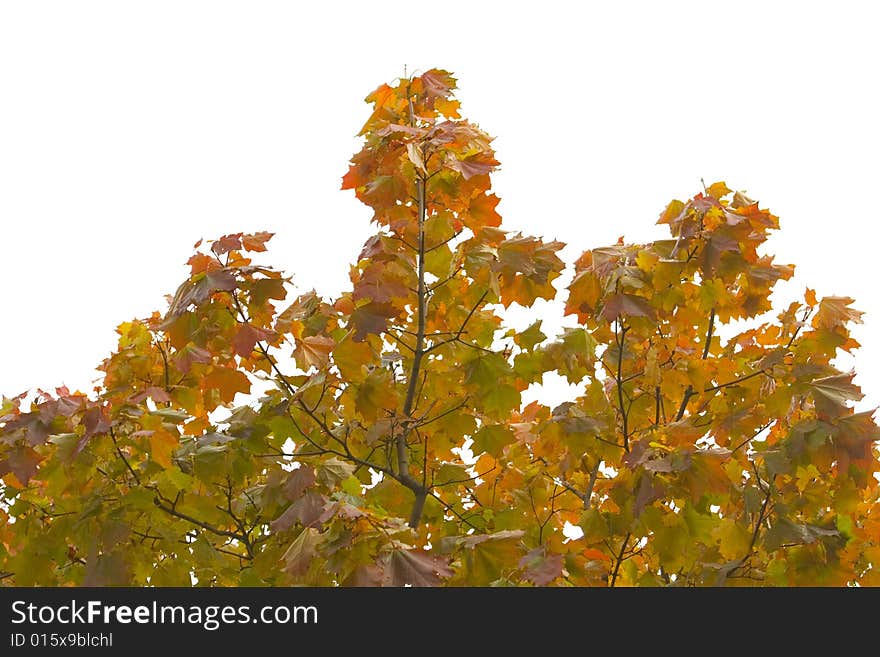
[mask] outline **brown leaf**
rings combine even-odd
[[[170,305],[166,320],[159,327],[163,329],[169,326],[174,318],[183,313],[194,303],[197,307],[217,291],[231,291],[237,287],[237,282],[235,270],[231,268],[224,268],[206,272],[204,276],[200,274],[184,282],[178,289]]]
[[[539,586],[545,586],[549,584],[562,574],[563,564],[563,555],[554,553],[546,554],[544,547],[539,547],[532,550],[523,557],[519,563],[519,567],[525,569],[523,575],[528,580]]]
[[[648,473],[644,473],[640,478],[639,484],[634,501],[633,508],[633,513],[636,518],[640,516],[645,507],[661,497],[664,491],[661,486],[656,485],[655,477]]]
[[[356,342],[361,342],[370,334],[381,334],[386,331],[390,319],[398,315],[398,311],[389,303],[381,303],[371,302],[355,308],[351,316],[351,322],[355,331],[353,338]]]
[[[609,322],[615,321],[622,316],[638,316],[653,319],[655,314],[647,299],[638,296],[621,293],[610,296],[606,301],[602,310],[602,316]]]
[[[96,434],[104,434],[109,431],[111,424],[100,407],[94,406],[85,411],[82,417],[82,422],[85,428],[84,434],[78,441],[73,451],[73,456],[79,455],[92,437]]]
[[[361,564],[356,567],[348,577],[343,581],[342,586],[349,587],[380,587],[385,576],[384,570],[379,565],[373,564]]]
[[[420,549],[412,549],[408,550],[394,549],[389,556],[385,571],[384,585],[403,586],[408,584],[415,587],[431,587],[440,585],[442,580],[451,576],[455,573],[449,566],[448,560],[442,557],[434,556]]]
[[[302,466],[290,472],[282,488],[282,491],[286,499],[293,501],[300,497],[307,489],[312,487],[316,481],[316,476],[313,468],[306,466]]]
[[[322,495],[309,491],[292,504],[277,518],[270,523],[270,527],[273,532],[279,532],[286,531],[297,522],[306,527],[318,527],[326,504],[326,498]]]

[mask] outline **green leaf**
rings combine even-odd
[[[464,550],[462,558],[465,566],[464,576],[469,585],[485,585],[519,567],[519,561],[523,554],[521,546],[521,538],[525,532],[521,530],[508,530],[489,534],[471,535],[460,540]]]
[[[317,555],[317,550],[321,543],[321,536],[318,530],[313,528],[305,528],[290,545],[282,557],[284,563],[283,570],[292,575],[301,575],[306,572],[314,559]]]
[[[355,467],[352,463],[341,460],[336,457],[331,457],[320,464],[317,468],[317,480],[329,488],[334,488],[342,482],[351,477],[352,477]]]
[[[434,474],[434,486],[440,486],[460,482],[464,482],[471,478],[467,471],[467,467],[463,464],[448,462],[442,462]]]
[[[537,320],[525,330],[515,335],[514,340],[516,344],[525,350],[531,350],[536,345],[547,339],[547,337],[540,329],[543,320]]]
[[[180,410],[169,408],[159,408],[151,412],[151,415],[155,415],[175,423],[183,422],[191,417],[189,413]]]
[[[479,429],[473,437],[472,452],[476,455],[486,452],[494,457],[500,457],[505,446],[513,442],[514,438],[514,433],[508,426],[501,424],[485,425]]]

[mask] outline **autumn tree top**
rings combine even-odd
[[[686,202],[674,201],[659,215],[671,237],[644,244],[618,244],[586,251],[576,260],[573,282],[558,291],[562,243],[504,231],[490,181],[497,162],[488,134],[461,117],[453,76],[437,69],[380,86],[366,98],[373,108],[342,186],[371,208],[377,229],[350,267],[351,289],[332,300],[295,288],[284,273],[260,262],[272,234],[233,234],[196,245],[189,274],[163,312],[119,325],[119,347],[102,363],[103,381],[94,396],[63,389],[3,400],[0,410],[0,475],[7,504],[0,508],[0,577],[15,585],[405,585],[707,585],[876,584],[879,559],[877,428],[871,412],[854,412],[860,389],[833,364],[838,351],[856,348],[848,327],[861,318],[848,297],[817,298],[813,291],[772,317],[771,293],[776,282],[791,278],[794,269],[761,252],[778,218],[744,195],[716,182]],[[539,318],[522,332],[506,326],[501,310],[515,303],[529,310],[537,299],[561,299],[578,326],[548,337]],[[553,409],[536,401],[523,407],[520,393],[553,371],[584,390]]]

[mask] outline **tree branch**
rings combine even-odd
[[[628,331],[628,327],[622,327],[619,321],[615,323],[615,335],[618,346],[618,352],[616,374],[616,378],[619,409],[621,414],[623,439],[623,447],[624,451],[629,452],[628,412],[625,405],[624,398],[622,375],[623,345],[624,346],[626,332]]]
[[[619,551],[615,558],[615,566],[614,566],[609,587],[615,587],[621,565],[624,560],[624,554],[628,543],[631,537],[631,532],[628,532],[625,537],[622,543]]]
[[[704,347],[701,359],[706,360],[708,356],[712,337],[714,332],[715,312],[714,307],[710,313],[707,331],[704,342]],[[675,418],[676,423],[682,419],[686,410],[687,405],[690,400],[696,393],[691,385],[688,385],[681,403]],[[703,392],[708,392],[708,389]]]
[[[425,353],[428,353],[447,344],[457,341],[474,348],[486,350],[476,345],[471,345],[460,340],[464,333],[467,325],[476,311],[482,304],[488,294],[488,290],[486,289],[468,313],[465,319],[453,337],[433,345],[427,349]]]
[[[745,381],[756,377],[766,373],[766,370],[762,369],[747,375],[743,376],[728,382],[707,388],[702,392],[711,392],[725,388]]]
[[[600,463],[600,462],[597,458],[597,461],[593,469],[592,469],[588,483],[587,489],[582,497],[583,501],[584,510],[589,510],[591,506],[591,500],[595,484],[597,479]]]
[[[773,490],[772,480],[765,489],[761,486],[759,477],[757,472],[757,468],[753,469],[760,489],[765,490],[765,497],[753,530],[749,546],[745,554],[738,562],[736,566],[727,571],[724,577],[729,578],[737,571],[742,569],[753,553],[762,526],[769,515],[767,509]]]
[[[247,537],[239,533],[221,529],[202,521],[187,514],[180,512],[175,509],[176,503],[169,506],[164,503],[161,495],[157,495],[154,499],[155,506],[170,515],[191,523],[216,535],[232,538],[246,544]]]
[[[736,447],[731,450],[731,454],[735,453],[753,440],[761,433],[768,428],[773,424],[775,420],[771,420],[771,421],[759,427],[757,431],[753,433],[753,435],[739,443]]]
[[[448,238],[426,249],[424,253],[428,253],[447,244],[462,234],[462,230],[458,230],[452,235]]]
[[[129,471],[133,476],[137,484],[140,485],[141,483],[140,479],[137,473],[133,468],[121,450],[118,444],[113,428],[111,427],[109,431],[110,435],[116,451],[119,456]]]

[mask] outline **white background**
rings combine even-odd
[[[867,2],[476,2],[164,2],[15,2],[0,0],[0,393],[64,384],[87,391],[97,376],[93,368],[115,347],[115,325],[161,308],[186,274],[193,242],[235,231],[275,230],[269,259],[292,274],[298,286],[331,295],[346,287],[348,266],[372,230],[367,209],[338,187],[369,107],[361,101],[374,87],[409,72],[441,66],[457,74],[464,114],[492,134],[503,168],[494,178],[507,228],[564,240],[569,263],[582,250],[625,239],[640,242],[665,236],[655,219],[671,198],[686,199],[717,179],[744,191],[780,216],[782,227],[768,245],[781,262],[798,264],[795,281],[780,290],[780,303],[812,287],[820,294],[852,295],[866,315],[855,336],[865,345],[854,359],[867,397],[859,406],[872,409],[880,400],[880,302],[877,242],[880,129],[878,17]]]

